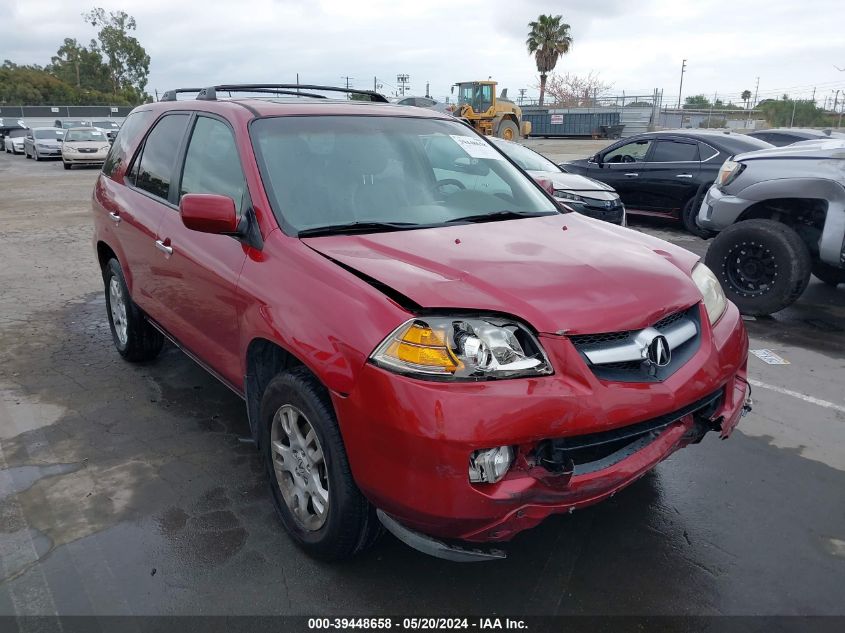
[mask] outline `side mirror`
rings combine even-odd
[[[590,160],[598,165],[602,165],[602,160],[601,156],[598,152],[597,154],[593,155]]]
[[[236,234],[238,230],[238,219],[234,201],[230,197],[214,194],[197,194],[193,193],[183,195],[179,205],[182,222],[186,228],[200,232],[215,234]]]

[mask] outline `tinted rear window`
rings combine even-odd
[[[166,115],[156,123],[146,140],[140,158],[140,162],[135,186],[165,200],[169,198],[170,184],[176,162],[177,154],[185,132],[189,118],[187,114]]]
[[[699,161],[698,145],[695,143],[685,143],[665,140],[661,140],[656,143],[650,162],[684,162]]]
[[[127,155],[136,140],[144,131],[152,115],[152,111],[148,110],[131,112],[120,129],[103,167],[103,173],[107,175],[111,175],[115,173],[120,166],[127,160]]]
[[[772,144],[762,140],[748,136],[740,135],[725,135],[717,140],[722,145],[728,153],[736,154],[770,148],[774,146]]]

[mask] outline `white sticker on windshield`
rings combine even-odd
[[[475,158],[484,159],[504,160],[503,156],[495,150],[492,146],[482,139],[459,135],[450,135],[453,140],[471,157]]]

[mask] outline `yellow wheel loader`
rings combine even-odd
[[[494,135],[507,140],[516,140],[520,135],[527,138],[531,130],[530,122],[523,121],[521,108],[507,98],[506,88],[497,99],[496,92],[497,82],[493,81],[459,82],[452,87],[453,95],[457,87],[456,105],[453,113],[457,117],[465,120],[483,135]]]

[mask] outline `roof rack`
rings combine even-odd
[[[388,103],[388,99],[379,93],[372,91],[338,87],[302,84],[228,84],[209,87],[200,90],[197,99],[202,100],[217,100],[217,92],[258,92],[318,98],[326,98],[322,95],[303,92],[301,90],[312,90],[338,92],[349,94],[355,94],[369,96],[372,102]],[[182,92],[192,92],[192,89],[182,89],[174,91],[169,91],[166,95],[171,92],[175,93]]]
[[[184,93],[197,93],[201,92],[204,88],[181,88],[179,89],[169,90],[163,93],[159,101],[177,101],[177,94]]]

